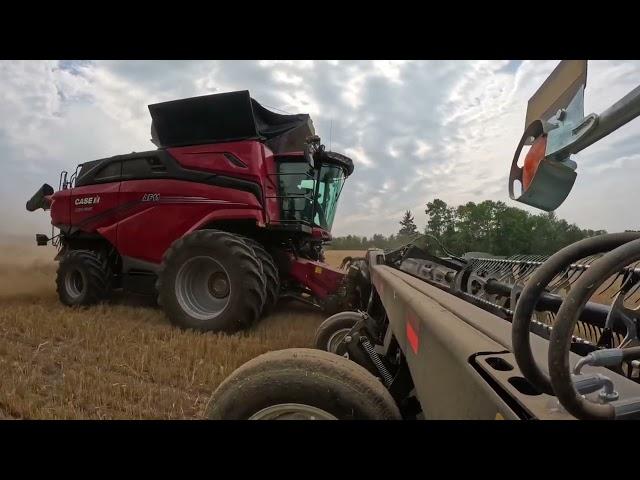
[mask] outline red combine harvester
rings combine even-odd
[[[315,133],[309,114],[282,115],[267,110],[250,97],[248,90],[172,101],[148,106],[152,119],[151,135],[157,150],[115,156],[81,164],[71,176],[62,171],[57,193],[46,183],[27,203],[27,210],[50,209],[53,227],[59,229],[59,235],[36,235],[38,246],[50,242],[59,247],[57,289],[61,302],[70,306],[93,304],[108,299],[113,290],[156,295],[172,323],[182,327],[210,331],[231,331],[251,325],[274,306],[280,297],[292,297],[331,312],[361,305],[360,296],[348,280],[359,272],[355,266],[348,275],[323,263],[322,244],[332,238],[330,232],[344,180],[353,172],[352,160],[341,154],[326,151]]]

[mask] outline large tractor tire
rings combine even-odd
[[[261,262],[266,284],[266,297],[261,315],[267,315],[272,312],[279,299],[280,291],[280,281],[278,269],[271,254],[257,241],[253,239],[244,237],[243,239],[248,245],[252,247],[256,256]]]
[[[158,293],[158,301],[173,324],[182,328],[202,331],[231,332],[250,326],[259,318],[265,301],[265,283],[261,264],[254,252],[240,237],[230,233],[214,230],[200,230],[188,234],[175,241],[164,255],[156,286]]]
[[[337,353],[337,348],[350,330],[362,319],[362,315],[357,312],[346,311],[335,314],[323,321],[317,329],[314,340],[314,348],[325,351],[332,353]]]
[[[387,420],[402,419],[398,407],[390,394],[379,380],[362,367],[343,357],[319,350],[296,348],[266,353],[247,362],[232,373],[214,392],[207,408],[207,418],[214,420],[295,420]]]
[[[112,272],[107,261],[103,259],[95,252],[88,250],[69,250],[61,259],[57,270],[56,283],[56,288],[60,301],[66,306],[89,306],[107,300],[111,292],[112,281],[113,277]]]

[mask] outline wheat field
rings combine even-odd
[[[52,260],[56,252],[55,248],[13,244],[0,247],[0,419],[202,419],[210,395],[224,378],[244,362],[267,351],[285,348],[310,346],[316,329],[324,315],[293,301],[279,305],[274,313],[249,330],[232,335],[188,332],[172,327],[160,309],[144,297],[116,297],[111,303],[84,309],[71,309],[58,303],[54,282],[56,265]],[[326,256],[329,263],[337,266],[343,257],[359,252],[329,251]]]

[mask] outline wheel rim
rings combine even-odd
[[[201,320],[208,320],[219,316],[226,308],[229,303],[231,289],[229,275],[222,265],[212,257],[206,256],[198,256],[187,260],[180,268],[176,277],[175,289],[176,297],[182,309],[192,317]]]
[[[328,352],[335,353],[337,352],[337,348],[340,343],[349,332],[352,329],[348,328],[344,328],[336,331],[331,335],[327,341],[326,347]]]
[[[280,404],[270,406],[263,409],[251,416],[248,420],[337,420],[337,418],[328,412],[319,408],[304,404],[292,403]]]
[[[77,269],[73,269],[68,272],[65,277],[65,288],[68,294],[72,299],[76,299],[81,296],[84,291],[85,285],[84,278],[81,271]]]

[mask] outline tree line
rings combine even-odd
[[[471,202],[457,206],[450,206],[442,200],[437,198],[426,204],[427,223],[422,232],[432,235],[448,250],[457,254],[468,252],[487,252],[495,255],[534,254],[550,255],[567,245],[584,238],[605,233],[604,230],[581,229],[577,226],[557,217],[554,212],[533,214],[516,207],[507,206],[504,202],[487,200],[479,203]],[[373,247],[385,249],[394,248],[406,243],[420,233],[411,211],[406,211],[399,223],[400,227],[398,233],[387,236],[376,234],[369,238],[353,235],[334,238],[328,248],[344,250],[362,250]],[[430,250],[434,253],[441,255],[447,254],[436,241],[428,240]]]

